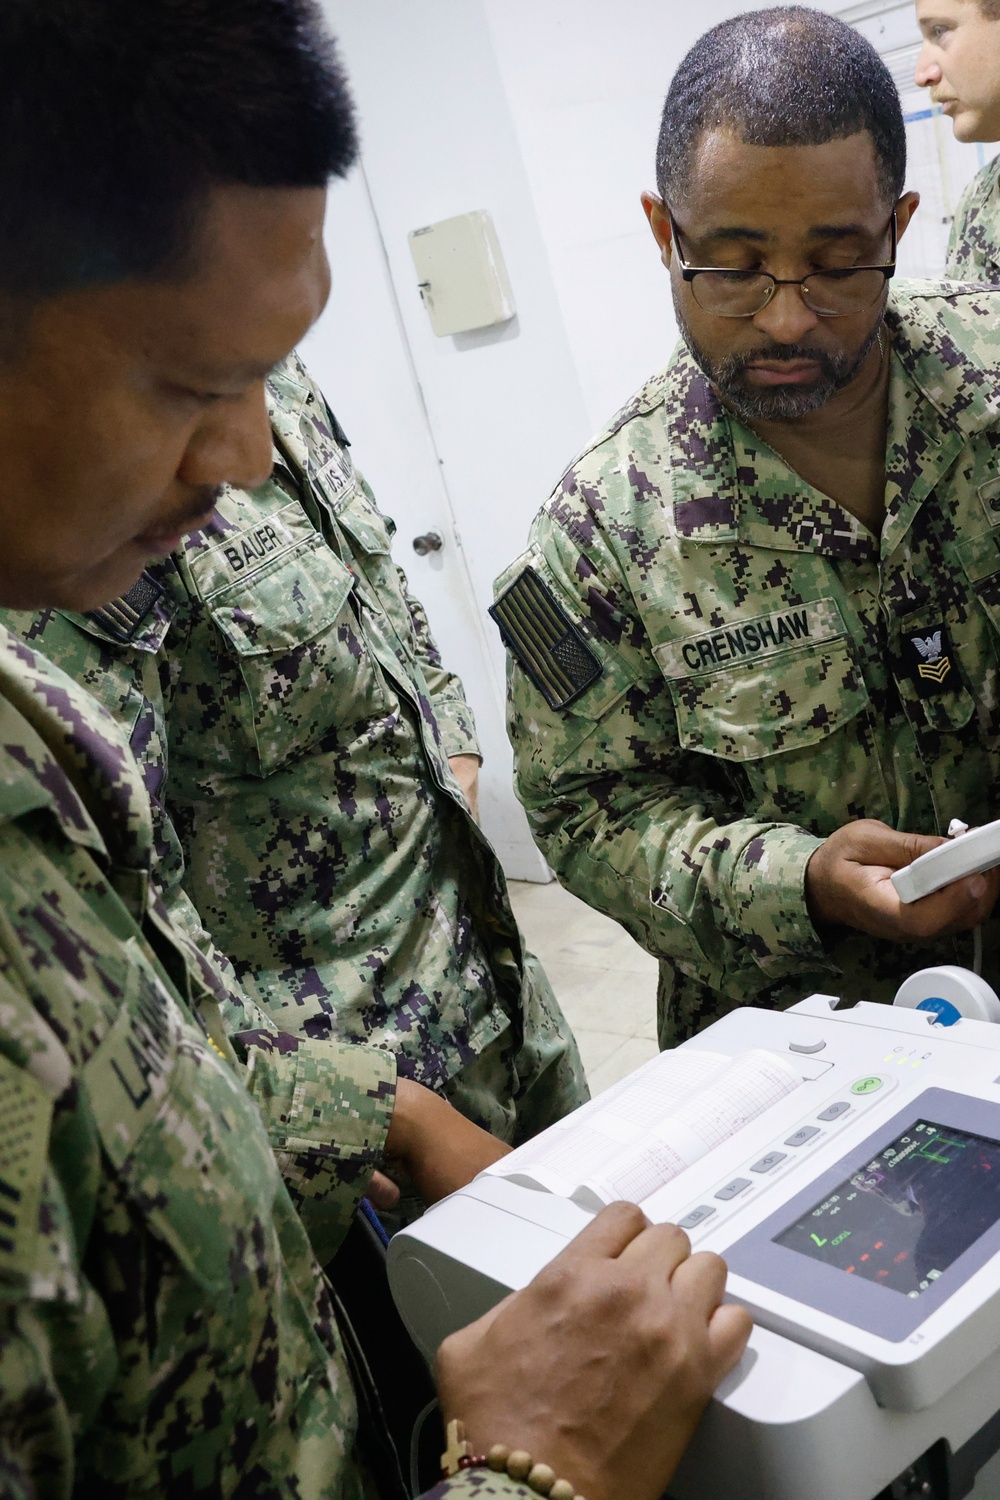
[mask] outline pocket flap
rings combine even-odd
[[[1000,571],[1000,528],[996,528],[988,532],[961,542],[957,546],[957,551],[963,567],[970,582],[975,583]]]
[[[836,601],[828,598],[678,641],[653,648],[666,676],[675,708],[681,745],[686,749],[730,760],[749,761],[799,750],[822,741],[851,720],[869,704],[867,689],[855,664]]]
[[[237,585],[220,597],[211,613],[214,622],[241,656],[273,654],[300,646],[331,625],[342,610],[354,586],[354,576],[317,535],[313,543],[266,575],[257,574],[250,589]]]

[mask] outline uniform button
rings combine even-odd
[[[805,1143],[820,1132],[818,1126],[805,1126],[796,1131],[783,1144],[793,1147],[798,1147]]]
[[[817,1117],[820,1121],[832,1121],[850,1109],[852,1105],[847,1101],[839,1101],[832,1104],[819,1114]]]

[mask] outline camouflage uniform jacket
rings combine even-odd
[[[967,282],[981,282],[993,285],[1000,284],[1000,155],[984,166],[965,190],[956,213],[949,238],[945,276]]]
[[[841,929],[820,934],[810,920],[803,887],[807,861],[821,840],[847,821],[868,816],[912,832],[944,832],[953,816],[978,824],[1000,813],[1000,428],[995,353],[1000,332],[1000,293],[913,282],[895,291],[886,317],[892,345],[886,460],[886,521],[880,538],[801,478],[747,427],[727,413],[683,345],[571,467],[533,525],[529,549],[498,581],[496,615],[512,647],[510,724],[520,793],[537,838],[560,878],[581,897],[618,919],[661,961],[660,1030],[664,1046],[741,1003],[785,1005],[814,990],[886,1000],[907,972],[934,962],[970,962],[970,936],[914,950]],[[990,983],[1000,983],[994,922],[985,943]]]
[[[498,860],[468,812],[447,757],[479,750],[459,679],[444,670],[421,609],[389,555],[391,530],[355,469],[319,392],[295,356],[272,374],[267,398],[276,442],[272,479],[255,492],[224,490],[212,525],[146,574],[127,599],[92,615],[4,616],[5,621],[97,695],[126,728],[158,814],[159,871],[172,915],[207,949],[211,938],[234,963],[241,985],[284,1029],[317,1042],[357,1042],[355,1099],[367,1097],[373,1056],[429,1086],[444,1090],[463,1111],[508,1140],[530,1134],[586,1098],[579,1057],[543,974],[523,951]],[[371,1145],[385,1135],[378,1103],[355,1126]],[[348,1080],[353,1063],[340,1049]]]
[[[0,1303],[0,1470],[9,1500],[68,1500],[72,1494],[193,1500],[252,1494],[262,1500],[328,1500],[371,1493],[354,1454],[355,1400],[327,1287],[289,1197],[219,1014],[220,987],[206,962],[170,923],[151,883],[152,829],[147,798],[129,749],[112,720],[69,679],[0,627]],[[264,1020],[239,1041],[266,1074],[274,1041],[297,1046]],[[433,1494],[459,1500],[479,1487],[471,1475],[438,1487]],[[525,1500],[531,1492],[503,1478],[487,1489]],[[295,1100],[284,1101],[290,1128],[298,1128]]]

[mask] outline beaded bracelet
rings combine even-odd
[[[535,1462],[526,1450],[512,1449],[502,1444],[494,1444],[486,1454],[475,1455],[466,1439],[462,1422],[451,1420],[447,1427],[447,1450],[441,1457],[442,1477],[447,1479],[464,1470],[476,1467],[487,1467],[494,1472],[505,1472],[515,1481],[526,1484],[538,1494],[550,1500],[583,1500],[569,1481],[558,1477],[549,1466]]]

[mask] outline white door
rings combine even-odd
[[[424,605],[446,665],[461,676],[476,718],[485,761],[480,778],[481,820],[510,877],[538,881],[550,879],[512,790],[512,761],[504,727],[502,668],[485,635],[492,625],[477,608],[459,535],[411,358],[363,170],[357,167],[348,180],[331,187],[327,223],[327,243],[333,278],[330,304],[299,350],[351,442],[354,461],[370,483],[382,510],[396,522],[395,561],[405,569],[413,592]],[[420,556],[413,550],[413,539],[429,532],[442,538],[441,550]]]

